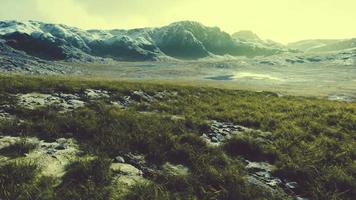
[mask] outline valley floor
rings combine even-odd
[[[333,100],[356,101],[356,64],[351,64],[347,65],[328,62],[324,63],[274,64],[262,64],[258,63],[252,59],[241,59],[223,60],[182,61],[172,62],[118,62],[114,64],[69,64],[83,71],[90,77],[100,77],[113,80],[128,80],[161,83],[169,83],[185,85],[192,85],[231,89],[240,89],[256,91],[272,91],[284,95],[312,96],[325,97]]]
[[[353,199],[356,195],[356,103],[323,99],[311,97],[282,96],[272,92],[258,92],[208,87],[189,86],[189,81],[174,84],[174,75],[170,84],[154,83],[147,81],[118,81],[120,72],[106,75],[109,80],[72,77],[43,77],[0,74],[0,199],[166,199],[347,199]],[[273,77],[259,72],[256,81]],[[252,72],[240,72],[236,77],[250,77]]]

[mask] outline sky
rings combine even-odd
[[[164,26],[176,21],[188,20],[197,21],[209,26],[216,26],[231,34],[240,30],[250,30],[256,33],[263,39],[271,39],[279,42],[286,43],[306,39],[335,39],[356,37],[356,0],[0,0],[0,20],[37,20],[52,23],[59,23],[86,29],[111,29],[116,28],[127,29],[131,28]]]

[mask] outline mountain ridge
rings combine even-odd
[[[32,56],[47,60],[65,60],[72,59],[92,61],[98,59],[107,58],[117,60],[129,60],[138,61],[167,59],[171,58],[178,59],[197,59],[215,55],[249,56],[248,57],[272,55],[287,51],[286,49],[280,47],[263,45],[255,43],[240,41],[235,39],[229,34],[216,27],[208,27],[198,22],[190,21],[185,21],[175,22],[163,27],[153,28],[141,28],[125,30],[123,29],[101,30],[94,29],[90,30],[85,30],[61,24],[48,24],[37,21],[28,21],[24,22],[12,21],[0,21],[0,38],[5,40],[5,44],[15,49],[23,51]]]

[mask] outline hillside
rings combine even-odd
[[[309,98],[286,96],[282,97],[270,92],[254,92],[185,86],[165,85],[62,78],[0,75],[0,199],[110,199],[115,200],[150,199],[244,199],[248,200],[259,199],[287,200],[298,199],[352,199],[355,195],[355,167],[354,163],[356,119],[355,112],[356,104]]]

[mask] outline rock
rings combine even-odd
[[[166,91],[164,92],[160,92],[156,93],[153,97],[156,99],[163,100],[166,96]]]
[[[204,133],[201,137],[203,140],[210,140],[210,138]]]
[[[0,120],[8,120],[15,119],[15,116],[11,115],[8,113],[2,110],[0,110]]]
[[[278,177],[273,176],[272,173],[275,169],[275,166],[272,165],[266,162],[253,162],[246,160],[247,163],[246,168],[249,173],[248,178],[248,180],[252,182],[250,183],[256,184],[269,190],[272,191],[276,189],[279,190],[283,190],[287,193],[295,197],[298,197],[298,193],[297,189],[298,187],[298,183],[296,182],[288,182],[282,181],[282,179]]]
[[[70,100],[66,100],[66,102],[62,104],[68,103],[67,104],[74,108],[76,108],[83,107],[85,103],[83,101],[75,99],[68,99]]]
[[[57,150],[65,150],[66,149],[64,144],[60,144],[56,147],[54,148]]]
[[[185,120],[185,117],[183,116],[173,115],[169,118],[173,121],[181,121]]]
[[[125,163],[125,161],[123,157],[119,156],[117,156],[116,158],[115,156],[115,161],[118,163]]]
[[[142,167],[146,165],[146,161],[145,160],[144,155],[143,155],[128,153],[123,156],[127,163],[131,164],[137,167]]]
[[[105,98],[109,98],[110,96],[108,92],[109,91],[103,90],[87,89],[85,91],[86,96],[90,99],[96,99]]]
[[[220,141],[216,138],[218,137],[212,137],[211,140],[211,142],[216,143],[218,143]]]
[[[153,98],[160,100],[162,100],[168,97],[174,97],[178,95],[178,93],[176,92],[172,92],[165,90],[164,91],[158,92],[157,93],[153,95]]]
[[[298,183],[296,182],[288,182],[284,185],[286,185],[286,187],[292,190],[297,188],[298,187]]]
[[[152,102],[156,100],[153,96],[151,96],[148,94],[140,90],[138,91],[133,91],[131,95],[131,97],[135,100],[140,102],[143,101],[148,102]]]
[[[258,130],[256,130],[245,127],[231,123],[227,122],[221,122],[213,120],[209,121],[209,126],[208,130],[204,133],[203,134],[209,137],[207,138],[202,136],[201,138],[205,140],[208,144],[215,145],[219,145],[226,141],[227,140],[232,138],[232,136],[240,134],[249,133],[254,133],[258,139],[262,141],[263,142],[267,142],[268,138],[273,134],[269,132],[265,132]]]
[[[142,171],[138,169],[132,165],[124,163],[113,163],[110,167],[111,170],[115,173],[124,175],[129,176],[141,176],[143,175]]]
[[[49,98],[52,96],[49,94],[33,93],[30,93],[26,94],[21,94],[17,95],[17,96],[19,100],[18,104],[21,106],[23,106],[29,109],[35,109],[38,107],[44,106],[47,105],[51,105],[55,103],[57,104],[60,103],[59,100],[59,98],[55,99]]]
[[[272,165],[266,162],[254,162],[246,160],[247,164],[248,163],[246,167],[247,169],[261,171],[265,171],[270,172],[276,168]]]
[[[126,105],[119,101],[116,102],[112,101],[111,103],[112,105],[122,109],[126,108],[128,106],[124,106]]]
[[[49,149],[45,152],[49,155],[52,155],[56,153],[57,152],[56,149]]]
[[[65,167],[74,160],[78,160],[80,158],[77,154],[79,151],[79,147],[73,139],[67,139],[61,138],[54,142],[46,142],[33,137],[34,138],[26,138],[28,142],[35,144],[36,147],[30,153],[26,154],[26,158],[19,158],[22,159],[27,159],[37,163],[41,169],[42,175],[47,176],[57,177],[58,178],[63,176],[65,172]],[[23,140],[19,137],[15,137],[8,136],[0,138],[0,149],[5,146]],[[61,150],[56,149],[61,146]],[[63,146],[66,149],[62,149]]]
[[[81,98],[78,96],[73,94],[69,94],[59,93],[58,96],[66,101],[73,100],[78,100]]]
[[[57,96],[51,95],[52,94],[32,93],[29,93],[25,94],[19,94],[17,95],[18,101],[18,105],[34,110],[40,107],[51,106],[53,105],[58,107],[62,109],[63,112],[69,111],[80,107],[82,107],[86,104],[82,101],[78,99],[80,98],[76,96],[71,94],[57,94]]]
[[[278,187],[274,187],[269,185],[257,178],[253,176],[248,176],[246,179],[248,183],[261,190],[267,195],[272,197],[276,197],[276,196],[280,197],[281,196],[286,197],[287,195],[283,190]],[[277,199],[289,199],[291,198],[275,198]]]
[[[115,174],[114,175],[112,182],[112,187],[114,187],[116,191],[112,193],[113,197],[109,199],[123,199],[124,196],[130,191],[130,187],[140,182],[144,182],[147,181],[143,176],[143,174],[141,170],[132,165],[125,163],[113,163],[110,167],[111,171]]]
[[[84,151],[80,150],[78,150],[75,155],[81,157],[85,155],[86,153]]]
[[[300,197],[301,196],[296,196],[296,200],[310,200],[308,198]]]

